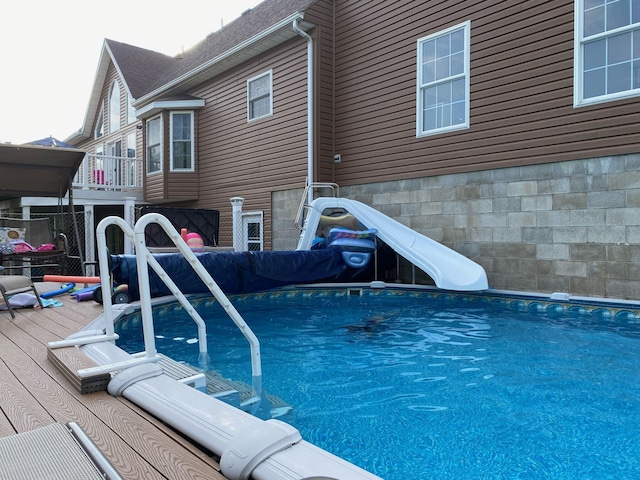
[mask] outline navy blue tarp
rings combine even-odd
[[[266,290],[288,285],[326,281],[352,281],[361,270],[348,267],[344,262],[339,249],[329,248],[320,250],[304,251],[211,252],[199,253],[195,254],[205,268],[226,294],[247,293]],[[208,289],[182,255],[178,254],[158,254],[154,257],[183,293],[208,293]],[[111,257],[111,267],[115,284],[127,284],[131,300],[139,300],[139,291],[135,255],[115,255]],[[151,297],[169,295],[170,291],[154,271],[150,269]]]

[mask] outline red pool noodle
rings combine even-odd
[[[44,275],[43,281],[48,282],[61,282],[66,283],[70,282],[75,283],[81,283],[94,284],[101,283],[100,277],[73,276],[55,275]]]

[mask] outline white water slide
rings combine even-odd
[[[369,206],[351,199],[328,197],[321,197],[312,201],[307,208],[304,227],[297,250],[310,250],[323,214],[328,209],[342,209],[349,213],[367,228],[378,230],[377,236],[398,254],[428,274],[439,288],[457,291],[476,291],[488,289],[486,273],[481,266],[455,251],[421,234],[398,222]]]

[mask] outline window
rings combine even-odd
[[[171,141],[171,171],[194,171],[194,161],[193,163],[194,153],[193,129],[194,116],[193,112],[171,112],[170,117]]]
[[[102,145],[97,145],[95,151],[95,155],[96,155],[94,168],[91,173],[92,173],[92,183],[99,185],[104,185],[105,181],[104,174],[104,164],[105,164],[103,156],[104,154],[104,149]]]
[[[103,102],[99,111],[98,118],[94,132],[94,138],[96,139],[101,138],[104,134],[104,102]]]
[[[640,95],[640,0],[576,0],[575,9],[574,90],[574,106],[596,103]]]
[[[469,66],[470,22],[466,22],[418,40],[417,47],[418,68],[417,77],[417,136],[429,135],[469,127]]]
[[[146,155],[147,173],[149,174],[162,171],[162,121],[160,115],[147,121],[146,138],[147,136],[146,149]]]
[[[134,123],[137,119],[135,113],[136,111],[132,104],[134,100],[130,93],[128,93],[127,96],[127,123],[128,125]]]
[[[122,163],[121,159],[122,155],[122,140],[118,140],[113,142],[107,143],[106,147],[107,149],[107,154],[105,166],[105,172],[107,184],[112,185],[121,185],[122,181],[121,172],[122,174]]]
[[[114,81],[111,88],[109,98],[109,132],[112,133],[118,131],[120,128],[120,90],[118,82]]]
[[[137,178],[137,161],[133,160],[126,160],[124,171],[124,176],[126,185],[131,187],[138,186]],[[126,155],[127,159],[136,159],[137,140],[135,131],[128,134],[126,138]]]
[[[244,247],[245,251],[263,251],[263,217],[262,212],[248,212],[242,214],[243,229],[244,235]]]
[[[251,121],[260,118],[272,115],[272,72],[270,71],[248,80],[247,85],[248,111],[248,120]]]
[[[136,142],[136,132],[132,132],[127,135],[126,140],[126,157],[129,158],[135,158],[136,156],[136,151],[137,147]]]

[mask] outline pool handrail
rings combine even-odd
[[[77,371],[79,376],[86,376],[101,373],[110,373],[130,367],[159,360],[155,344],[148,266],[152,268],[196,323],[198,327],[200,354],[205,356],[207,351],[206,326],[202,318],[147,248],[145,237],[145,229],[151,222],[160,225],[181,253],[250,344],[253,388],[259,399],[262,395],[262,377],[259,340],[193,252],[167,218],[157,213],[149,213],[142,216],[136,223],[133,229],[121,218],[116,216],[105,217],[98,225],[96,231],[102,288],[111,288],[108,252],[106,246],[106,228],[111,225],[118,226],[127,235],[134,245],[140,295],[140,308],[142,319],[145,355],[128,360]],[[103,295],[103,304],[106,335],[114,335],[114,323],[112,299],[110,295]]]

